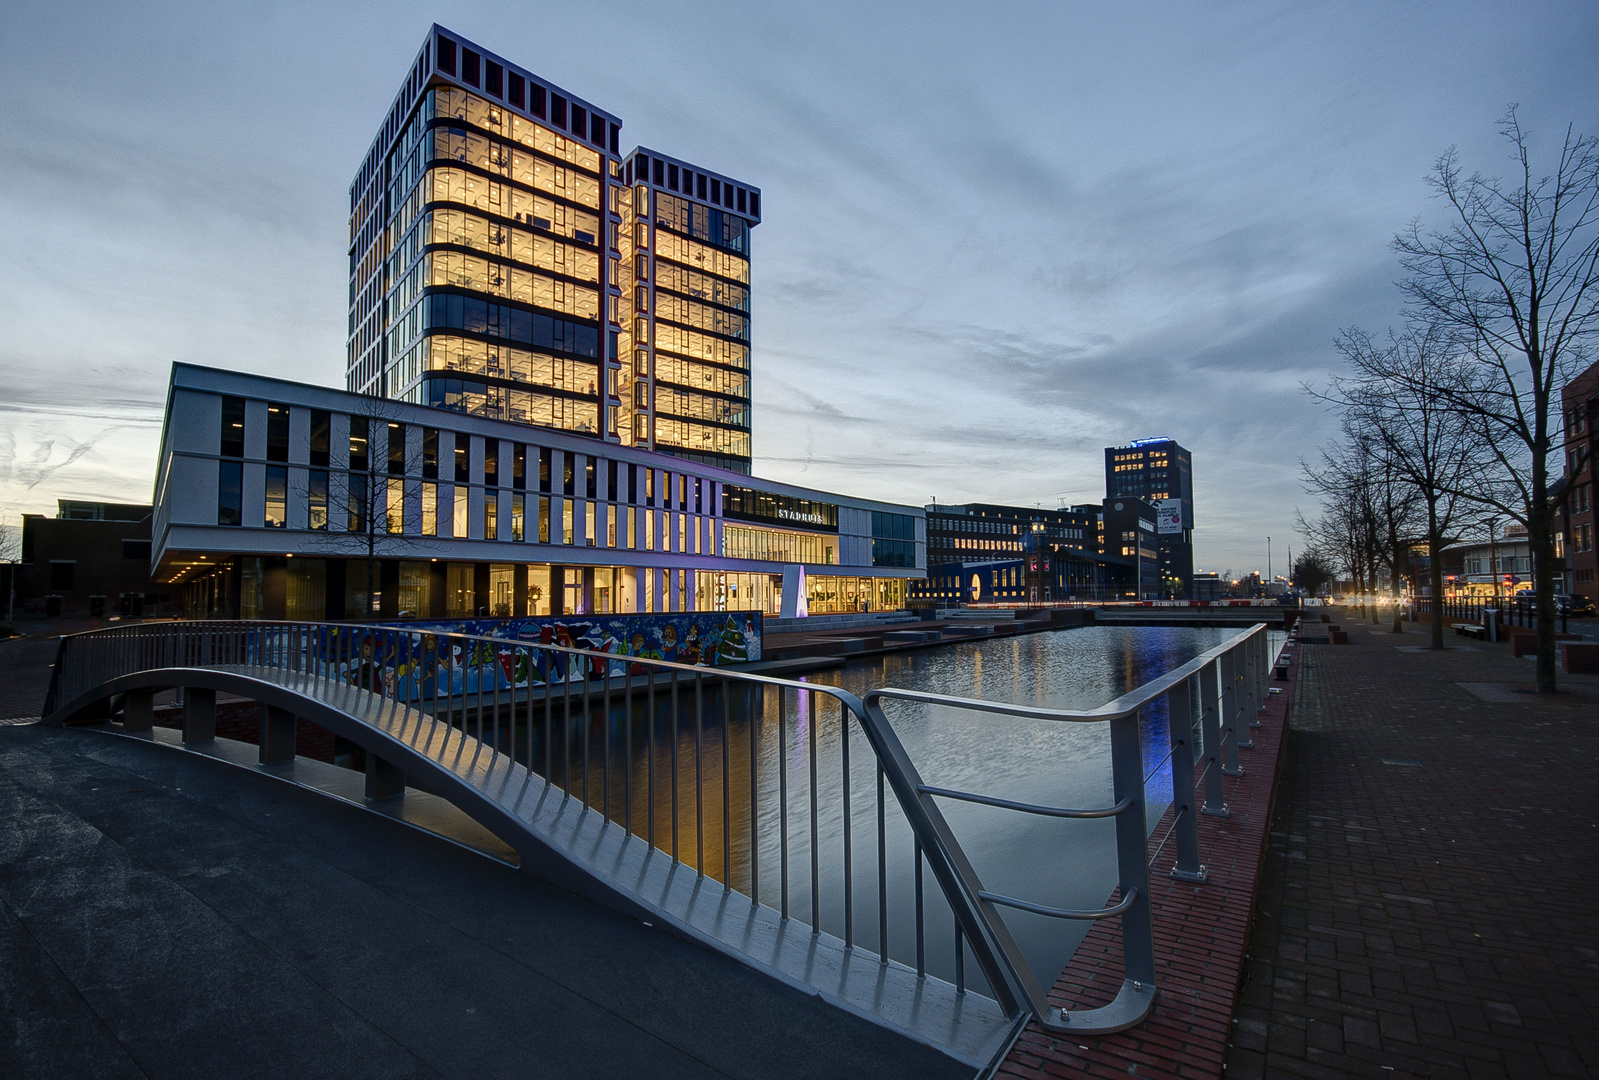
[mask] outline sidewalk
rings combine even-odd
[[[1590,1076],[1599,1068],[1599,676],[1560,676],[1563,693],[1550,700],[1530,694],[1534,662],[1510,658],[1508,646],[1449,639],[1446,653],[1430,652],[1424,625],[1398,636],[1343,613],[1348,646],[1306,646],[1226,1073],[1229,1078],[1271,1076]]]

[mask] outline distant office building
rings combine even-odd
[[[59,500],[55,518],[32,514],[22,516],[21,565],[16,568],[16,606],[19,613],[48,616],[139,616],[166,612],[171,597],[153,584],[151,573],[151,505]],[[9,598],[0,595],[0,617]]]
[[[1193,572],[1192,535],[1194,515],[1191,454],[1173,440],[1164,437],[1139,440],[1123,446],[1105,448],[1106,502],[1128,496],[1153,502],[1157,513],[1158,551],[1160,584],[1156,592],[1191,596]]]
[[[1197,601],[1210,602],[1220,600],[1222,596],[1227,595],[1230,583],[1222,580],[1217,572],[1196,570],[1193,576],[1189,597]]]
[[[1594,599],[1599,556],[1595,548],[1596,516],[1594,506],[1595,454],[1599,452],[1599,362],[1569,381],[1562,391],[1565,444],[1564,482],[1559,499],[1555,526],[1563,560],[1563,580],[1557,584],[1557,589]]]
[[[990,504],[927,505],[927,580],[911,584],[911,597],[916,600],[935,603],[993,602],[1022,604],[1074,600],[1130,599],[1136,597],[1141,569],[1151,596],[1158,585],[1153,506],[1128,498],[1123,506],[1143,508],[1129,525],[1123,510],[1112,510],[1113,531],[1107,535],[1104,508],[1094,504],[1051,510]],[[1106,544],[1106,535],[1120,536],[1124,526],[1140,533],[1142,542]]]
[[[429,32],[350,188],[348,390],[585,436],[599,443],[659,451],[736,472],[750,472],[750,232],[761,219],[761,191],[747,183],[648,148],[622,152],[619,117],[436,25]]]

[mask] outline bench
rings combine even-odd
[[[1487,629],[1484,625],[1472,623],[1456,623],[1452,626],[1456,634],[1460,636],[1466,636],[1481,639],[1486,639]]]

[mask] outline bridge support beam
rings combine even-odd
[[[187,744],[211,741],[216,738],[216,694],[214,690],[189,687],[184,690],[183,721],[183,742]]]
[[[147,732],[153,730],[153,690],[128,690],[125,700],[123,716],[124,732]]]
[[[296,745],[296,718],[292,712],[271,705],[262,705],[260,719],[259,760],[261,764],[275,764],[290,761],[295,757]]]
[[[405,775],[404,770],[368,751],[366,755],[365,778],[365,798],[370,801],[380,801],[403,795],[405,788]]]

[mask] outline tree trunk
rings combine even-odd
[[[1557,688],[1556,669],[1555,612],[1553,580],[1554,554],[1552,531],[1552,512],[1546,493],[1546,478],[1544,462],[1535,455],[1533,467],[1533,504],[1529,509],[1528,520],[1529,548],[1532,558],[1532,572],[1536,601],[1537,620],[1536,633],[1536,679],[1538,693],[1554,693]]]
[[[1440,650],[1444,649],[1443,576],[1441,557],[1443,543],[1437,517],[1436,496],[1428,499],[1428,528],[1429,582],[1431,618],[1430,644],[1432,649]]]

